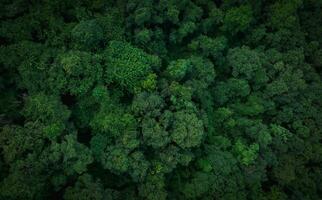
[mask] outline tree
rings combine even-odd
[[[115,41],[110,41],[109,45],[104,54],[106,64],[105,79],[106,84],[114,83],[113,82],[119,85],[123,88],[125,88],[131,92],[133,92],[136,87],[140,87],[140,81],[149,74],[150,74],[155,67],[159,67],[160,61],[157,56],[149,55],[140,49],[134,47],[127,43],[123,42]]]
[[[75,26],[71,32],[71,36],[76,48],[79,49],[84,49],[95,50],[99,48],[100,44],[103,40],[104,36],[102,27],[98,24],[97,20],[85,20],[81,21]]]
[[[322,92],[321,70],[322,56],[322,23],[321,0],[280,0],[276,1],[236,0],[143,0],[114,1],[110,0],[29,0],[2,0],[0,6],[0,199],[17,200],[67,199],[124,200],[153,199],[223,200],[248,199],[271,200],[298,199],[309,200],[322,199]]]
[[[232,68],[232,75],[235,77],[241,77],[246,79],[247,80],[251,80],[256,84],[262,84],[266,82],[267,82],[268,78],[266,75],[265,69],[263,67],[263,59],[262,55],[255,50],[252,50],[248,48],[250,47],[242,46],[244,47],[231,49],[228,53],[228,61],[230,65]]]
[[[172,61],[167,68],[167,72],[165,73],[169,74],[169,77],[174,80],[180,81],[189,71],[191,67],[189,60],[183,59],[179,59],[175,61]]]
[[[192,41],[189,45],[189,47],[192,51],[196,52],[201,51],[203,56],[208,57],[210,56],[216,59],[218,59],[221,55],[222,57],[222,53],[227,47],[227,39],[223,36],[215,38],[211,38],[204,35],[201,35],[196,39]]]
[[[67,122],[70,116],[70,112],[67,108],[67,106],[63,105],[60,101],[56,96],[48,96],[41,93],[36,95],[28,97],[26,101],[24,110],[23,111],[24,116],[28,118],[28,121],[40,123],[40,126],[45,137],[49,139],[55,139],[62,134],[65,128],[67,128]]]
[[[104,190],[104,188],[100,180],[94,180],[94,179],[91,175],[87,174],[84,174],[79,177],[78,177],[77,181],[73,187],[69,186],[64,194],[64,199],[68,200],[85,199],[101,200],[105,199],[110,200],[108,199],[113,199],[114,195],[107,190]]]
[[[142,131],[143,139],[147,145],[151,145],[154,148],[158,148],[162,147],[166,145],[170,142],[169,134],[167,130],[165,129],[168,127],[164,127],[164,125],[157,122],[156,120],[147,118],[149,119],[144,119],[142,123]]]
[[[81,174],[87,171],[87,166],[93,162],[93,158],[90,150],[85,145],[78,142],[75,134],[69,134],[67,135],[66,135],[61,143],[53,143],[50,147],[51,154],[50,155],[50,161],[54,163],[57,163],[62,162],[60,166],[64,172],[68,175]]]
[[[146,182],[142,184],[139,188],[139,195],[144,198],[151,200],[157,200],[157,199],[161,200],[166,199],[167,195],[165,189],[164,190],[165,185],[164,181],[164,177],[156,175],[149,175],[146,180]]]
[[[171,132],[171,137],[173,141],[181,147],[184,148],[189,148],[198,146],[203,138],[204,134],[203,124],[201,120],[200,121],[194,113],[189,113],[182,111],[177,111],[179,112],[174,113],[174,121],[173,128]]]
[[[100,63],[100,57],[96,55],[92,55],[89,53],[78,51],[69,51],[59,55],[58,58],[58,66],[63,72],[67,83],[66,88],[68,92],[73,95],[83,95],[89,91],[96,84],[102,82],[103,71],[102,67]]]
[[[2,155],[5,163],[9,164],[14,162],[19,159],[24,155],[29,153],[27,152],[40,152],[44,145],[43,136],[41,130],[39,130],[39,126],[35,123],[26,123],[25,127],[15,126],[5,126],[1,128],[0,144],[1,144]]]
[[[230,8],[232,9],[227,10],[223,19],[223,26],[220,28],[224,31],[229,35],[233,35],[239,32],[245,32],[250,26],[253,20],[252,11],[251,7],[248,5],[241,5],[243,6],[236,7]]]

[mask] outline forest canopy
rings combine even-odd
[[[322,1],[318,0],[71,0],[1,0],[0,9],[0,200],[11,200],[215,200],[322,200]]]

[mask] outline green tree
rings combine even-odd
[[[29,119],[28,121],[41,123],[42,131],[45,137],[50,139],[54,139],[61,135],[68,126],[68,120],[71,114],[70,110],[68,110],[67,106],[63,105],[60,101],[56,96],[48,96],[44,94],[40,93],[41,94],[34,95],[27,98],[23,112],[24,116]]]
[[[111,41],[103,56],[106,63],[105,80],[106,84],[115,83],[128,90],[133,92],[136,87],[140,87],[140,81],[149,74],[152,73],[152,69],[159,67],[160,61],[157,56],[150,55],[146,53],[140,49],[134,47],[127,43],[123,42],[115,41]]]
[[[202,121],[198,119],[196,115],[193,113],[188,113],[183,111],[179,111],[175,113],[174,114],[174,121],[173,128],[171,132],[171,136],[172,140],[180,146],[180,147],[185,148],[195,147],[199,145],[200,145],[204,135],[204,130]]]

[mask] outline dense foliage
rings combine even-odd
[[[317,0],[71,0],[2,0],[0,6],[0,103],[0,200],[34,200],[47,199],[86,200],[163,200],[167,199],[280,200],[314,200],[322,198],[322,1]]]

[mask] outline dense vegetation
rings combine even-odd
[[[245,200],[313,200],[322,199],[322,0],[80,0],[1,0],[0,11],[0,74],[0,200],[38,200],[42,199],[91,200],[159,200],[202,199]]]

